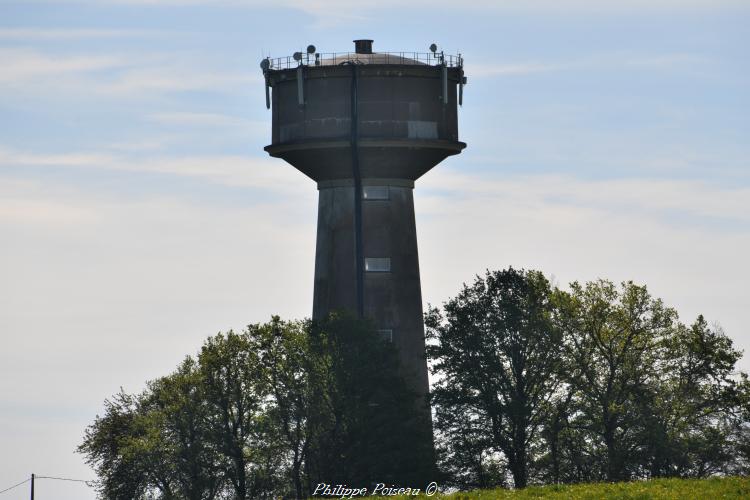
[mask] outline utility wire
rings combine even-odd
[[[48,479],[59,480],[75,482],[80,482],[86,484],[87,486],[91,486],[92,485],[88,483],[93,483],[93,481],[84,480],[78,479],[65,478],[48,476],[42,476],[36,475],[35,478],[38,479]]]
[[[93,481],[84,480],[78,479],[67,478],[48,476],[43,476],[35,475],[35,479],[47,479],[58,480],[83,483],[89,487],[93,487]],[[32,480],[29,478],[25,480],[16,484],[5,489],[0,491],[0,494],[4,493],[24,484]]]
[[[86,480],[67,478],[48,476],[38,476],[37,474],[36,479],[46,479],[59,480],[73,482],[83,483],[86,487],[92,488],[95,486],[95,482],[92,480]]]
[[[13,489],[26,483],[30,481],[30,478],[27,478],[27,479],[1,491],[0,490],[0,494],[4,493]]]

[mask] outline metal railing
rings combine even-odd
[[[295,59],[295,55],[277,58],[267,58],[268,70],[277,70],[294,69],[300,66],[331,66],[351,64],[376,64],[399,65],[421,65],[438,66],[444,63],[448,67],[463,67],[463,59],[460,54],[456,55],[446,55],[441,52],[429,52],[425,53],[413,52],[382,52],[367,54],[347,52],[338,52],[336,53],[298,53],[299,59]]]

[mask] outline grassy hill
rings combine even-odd
[[[721,499],[750,499],[750,477],[728,477],[726,478],[694,479],[659,479],[646,481],[623,483],[600,483],[569,485],[556,485],[540,487],[531,487],[517,491],[500,489],[475,491],[467,493],[456,493],[449,495],[436,495],[430,498],[440,498],[448,500],[529,500],[533,499],[576,500],[612,499],[616,500],[667,499],[671,500],[694,499],[708,500]],[[414,498],[412,497],[388,497],[392,498]],[[370,497],[374,500],[382,497]]]

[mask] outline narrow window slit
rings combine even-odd
[[[389,200],[389,186],[363,186],[363,199],[368,200]]]
[[[389,257],[383,258],[365,257],[365,272],[391,272],[391,260]]]

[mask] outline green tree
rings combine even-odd
[[[307,457],[308,441],[308,415],[310,411],[310,365],[309,330],[310,326],[308,322],[285,322],[275,315],[269,323],[250,325],[247,330],[247,335],[250,349],[258,356],[265,380],[263,384],[270,388],[272,403],[269,407],[268,414],[270,420],[278,432],[280,440],[278,444],[279,452],[287,457],[289,473],[296,498],[304,498],[307,494],[304,482],[304,464]]]
[[[225,459],[225,472],[237,499],[258,498],[272,492],[272,469],[274,462],[268,454],[269,444],[264,433],[269,423],[264,411],[269,403],[269,389],[258,354],[252,348],[247,336],[230,331],[225,335],[220,333],[205,342],[198,357],[200,373],[204,388],[205,401],[209,409],[209,427],[210,438]]]
[[[644,409],[644,420],[647,424],[644,439],[647,444],[643,458],[650,476],[702,477],[718,473],[726,473],[735,456],[732,440],[735,430],[743,421],[742,407],[744,399],[743,384],[735,378],[735,366],[741,355],[721,329],[710,327],[700,315],[690,328],[680,324],[666,341],[660,376],[652,392],[655,396]]]
[[[126,394],[122,391],[111,400],[105,402],[105,415],[98,418],[87,430],[79,451],[87,455],[87,460],[97,471],[99,478],[99,493],[106,498],[140,499],[145,498],[212,500],[220,491],[224,480],[220,456],[208,438],[206,407],[194,359],[187,357],[173,374],[149,383],[147,390],[136,396]]]
[[[141,453],[138,446],[133,446],[134,441],[144,437],[143,427],[136,422],[141,416],[137,396],[127,394],[122,390],[104,403],[104,415],[96,417],[95,421],[85,431],[83,443],[78,447],[78,451],[86,455],[86,461],[96,472],[98,477],[97,486],[98,493],[104,498],[116,500],[125,500],[142,499],[153,490],[153,485],[160,483],[152,474],[151,464],[147,454]],[[162,482],[159,489],[166,494],[169,490],[168,485]]]
[[[548,404],[559,385],[557,374],[561,349],[561,337],[553,322],[553,309],[550,284],[541,272],[510,269],[486,273],[485,278],[477,277],[472,286],[465,286],[458,295],[444,304],[444,314],[434,308],[429,310],[426,316],[428,335],[435,342],[427,348],[437,380],[433,389],[432,400],[436,408],[436,427],[441,435],[448,439],[447,467],[453,469],[455,475],[463,464],[458,460],[468,451],[481,462],[480,457],[493,457],[493,452],[502,452],[517,488],[527,486],[531,445],[547,417]],[[492,469],[481,466],[472,479],[482,486],[490,486],[481,476]],[[473,444],[474,450],[449,449],[459,444]],[[469,440],[457,441],[455,437],[464,434],[470,428]],[[490,459],[489,464],[497,464],[496,459]]]
[[[430,422],[415,393],[408,388],[400,370],[398,354],[393,345],[382,340],[370,323],[345,315],[334,315],[312,327],[308,368],[311,379],[311,396],[308,429],[310,442],[306,466],[311,487],[320,482],[347,484],[368,487],[378,482],[423,488],[434,476]]]
[[[422,487],[432,477],[431,430],[426,414],[399,372],[398,355],[393,346],[381,340],[369,323],[340,315],[313,327],[309,322],[285,322],[274,316],[269,323],[250,325],[241,335],[230,331],[207,339],[196,359],[187,357],[174,373],[148,383],[145,391],[137,396],[121,392],[105,403],[105,414],[88,427],[80,449],[99,474],[99,492],[103,497],[121,499],[184,499],[306,497],[317,482],[335,482],[368,486],[377,481]]]
[[[618,289],[612,282],[601,280],[583,285],[572,283],[570,293],[558,292],[555,297],[559,313],[557,322],[564,333],[565,352],[570,368],[566,376],[567,382],[575,388],[575,415],[571,424],[587,433],[591,444],[589,452],[593,458],[604,463],[604,478],[611,481],[628,479],[637,473],[634,460],[642,446],[643,414],[643,403],[652,397],[652,389],[660,380],[660,361],[664,356],[664,342],[671,334],[676,322],[676,313],[649,295],[645,287],[626,282]]]
[[[159,455],[160,461],[169,464],[171,493],[176,498],[184,498],[190,500],[213,500],[224,486],[226,478],[223,472],[222,457],[214,443],[211,441],[209,425],[210,417],[209,409],[205,403],[205,390],[196,361],[187,356],[174,373],[150,383],[140,403],[144,427],[154,434],[158,447],[153,451]]]

